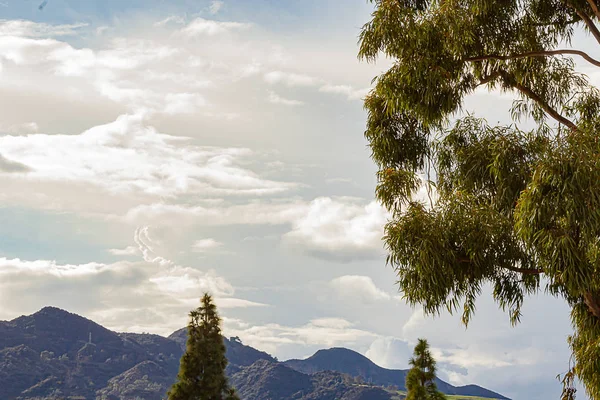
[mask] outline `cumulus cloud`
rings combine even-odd
[[[213,36],[223,34],[229,32],[242,30],[246,30],[252,27],[252,25],[247,23],[233,22],[224,22],[212,20],[208,20],[203,18],[197,18],[179,31],[180,34],[190,37],[207,36]]]
[[[268,99],[270,103],[277,104],[279,104],[289,106],[297,106],[305,104],[301,101],[290,99],[284,98],[272,91],[271,92],[270,90]]]
[[[171,23],[176,24],[185,24],[185,18],[184,18],[180,16],[170,16],[168,17],[155,23],[154,26],[158,27],[162,27]]]
[[[303,325],[292,326],[270,323],[271,324],[249,326],[238,320],[224,320],[224,331],[229,335],[241,337],[245,343],[265,351],[275,352],[281,346],[296,345],[326,347],[343,346],[350,347],[359,345],[364,346],[378,336],[374,333],[356,328],[353,323],[341,318],[316,318]]]
[[[320,87],[319,90],[320,92],[337,94],[345,95],[348,100],[361,100],[367,95],[371,88],[356,89],[349,85],[337,85],[327,84]]]
[[[264,77],[265,82],[272,85],[277,84],[283,84],[290,87],[303,86],[313,86],[319,83],[319,79],[304,74],[300,74],[288,72],[278,71],[273,71],[265,74]]]
[[[2,132],[13,135],[30,134],[36,133],[39,131],[39,127],[37,123],[33,122],[24,122],[22,123],[13,124],[6,126],[0,125],[0,132]]]
[[[350,199],[317,198],[310,203],[307,213],[293,223],[293,229],[283,237],[290,244],[314,255],[330,259],[349,261],[354,259],[377,258],[381,257],[383,253],[383,244],[381,240],[383,233],[383,229],[388,217],[387,212],[376,202],[371,202],[365,206]]]
[[[53,25],[25,20],[10,20],[0,19],[0,36],[17,36],[43,38],[62,36],[71,36],[79,33],[80,29],[88,25],[84,23],[73,24]]]
[[[295,199],[288,199],[284,201],[252,201],[245,204],[225,204],[218,202],[194,206],[157,203],[137,206],[129,210],[125,216],[125,220],[133,224],[146,222],[155,225],[176,224],[182,227],[200,224],[204,226],[253,225],[285,225],[303,217],[307,209],[307,202]]]
[[[128,256],[137,255],[139,254],[139,250],[137,247],[133,246],[128,246],[122,249],[111,249],[107,250],[112,254],[118,256]]]
[[[330,283],[330,286],[338,295],[354,301],[362,302],[364,304],[372,303],[376,301],[385,300],[390,300],[392,296],[376,286],[371,277],[367,276],[347,275],[333,279]]]
[[[220,308],[226,309],[235,308],[243,308],[241,309],[252,307],[269,307],[269,305],[264,303],[250,301],[248,300],[236,298],[228,298],[220,297],[215,299],[216,304]]]
[[[408,361],[412,356],[414,346],[412,346],[406,341],[392,337],[379,337],[374,340],[367,351],[365,352],[365,356],[378,365],[385,368],[396,369],[407,369],[409,366]]]
[[[212,250],[213,250],[222,246],[224,244],[211,238],[207,238],[205,239],[201,239],[194,242],[192,246],[192,250],[193,252],[202,253]]]
[[[0,172],[11,173],[22,173],[31,171],[31,168],[25,164],[15,161],[8,159],[1,154],[0,155]]]
[[[159,198],[174,198],[186,194],[195,194],[202,197],[229,195],[257,196],[287,192],[297,186],[293,183],[279,182],[265,179],[243,166],[255,153],[248,149],[207,147],[193,145],[185,138],[162,134],[152,127],[146,126],[142,115],[123,115],[113,122],[92,128],[79,135],[53,135],[41,134],[21,136],[0,136],[0,147],[4,153],[0,163],[3,170],[24,171],[29,167],[28,180],[40,182],[67,182],[74,186],[78,184],[94,186],[112,195],[129,196],[134,195]]]
[[[168,334],[182,326],[190,309],[197,306],[202,292],[209,292],[213,294],[219,307],[229,309],[236,308],[263,307],[267,304],[233,297],[235,290],[228,281],[211,270],[204,272],[198,269],[180,266],[173,263],[167,265],[154,259],[131,262],[71,264],[61,264],[51,260],[28,260],[0,258],[0,300],[3,306],[0,310],[0,318],[34,312],[47,305],[54,305],[92,317],[111,328],[123,331],[135,331],[139,328],[157,333]],[[18,302],[10,301],[24,292],[34,294]]]

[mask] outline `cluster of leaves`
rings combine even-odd
[[[220,318],[210,295],[206,294],[202,298],[200,307],[190,312],[190,321],[188,325],[188,337],[185,353],[181,359],[177,382],[173,385],[168,394],[168,400],[239,400],[233,389],[229,387],[225,371],[227,365],[226,350],[220,328]]]
[[[364,26],[361,36],[360,57],[373,62],[382,54],[394,61],[392,67],[376,79],[376,86],[364,101],[369,117],[365,134],[371,146],[373,159],[379,165],[377,196],[393,215],[385,234],[389,263],[397,270],[399,287],[410,304],[422,304],[428,313],[461,311],[466,325],[475,310],[475,302],[485,286],[491,285],[496,302],[509,313],[512,323],[518,322],[525,297],[542,289],[565,299],[572,308],[573,335],[569,340],[575,360],[572,372],[583,382],[591,398],[600,399],[600,218],[600,93],[575,68],[573,57],[579,57],[598,67],[600,63],[581,50],[557,47],[570,42],[577,28],[587,30],[600,44],[600,12],[594,0],[371,0],[376,5],[372,20]],[[464,99],[481,87],[511,93],[516,97],[511,110],[515,123],[526,117],[538,125],[531,131],[520,130],[517,125],[495,126],[472,116],[451,120],[462,108]],[[424,183],[428,188],[429,201],[419,201],[414,197]]]

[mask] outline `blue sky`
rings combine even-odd
[[[168,334],[184,325],[187,313],[206,289],[215,295],[224,318],[224,331],[282,359],[307,357],[320,347],[343,346],[357,350],[387,368],[405,368],[414,342],[420,337],[429,338],[439,361],[441,377],[457,385],[477,383],[518,400],[556,398],[561,389],[554,377],[567,369],[569,353],[565,340],[570,331],[568,309],[561,301],[540,295],[527,302],[522,324],[514,328],[487,295],[482,297],[475,320],[466,331],[457,317],[425,318],[420,310],[407,307],[396,290],[394,273],[386,265],[381,235],[388,214],[374,201],[375,171],[363,134],[365,119],[361,98],[368,92],[372,78],[385,69],[388,64],[368,65],[356,60],[359,27],[369,20],[370,6],[365,0],[239,1],[104,1],[50,0],[41,12],[38,0],[0,0],[0,204],[0,319],[11,319],[51,304],[89,317],[114,330]],[[511,100],[507,95],[480,92],[468,99],[466,109],[494,121],[506,121]]]

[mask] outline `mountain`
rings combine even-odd
[[[178,330],[166,338],[158,335],[113,332],[90,320],[57,308],[47,307],[34,314],[17,318],[11,321],[0,321],[0,399],[7,400],[93,399],[98,400],[162,400],[174,381],[179,367],[179,361],[185,349],[187,329]],[[320,350],[307,360],[292,360],[282,363],[266,353],[243,344],[239,338],[224,338],[229,363],[227,373],[243,400],[283,399],[302,400],[392,400],[401,399],[401,394],[382,388],[391,384],[403,388],[405,372],[383,369],[360,354],[346,349]],[[448,393],[505,399],[499,395],[475,385],[456,388],[440,380],[440,388]],[[373,383],[367,386],[358,377]]]
[[[266,360],[272,362],[276,362],[276,360],[269,354],[242,344],[239,338],[224,338],[226,349],[226,356],[229,363],[232,366],[238,367],[249,366],[259,360]],[[182,352],[185,352],[187,337],[187,328],[182,328],[169,336],[168,339],[177,343],[180,347]]]
[[[281,363],[276,363],[265,360],[260,360],[232,376],[231,382],[233,386],[238,388],[241,398],[252,399],[286,400],[290,399],[323,400],[391,400],[391,395],[381,388],[356,385],[353,379],[347,375],[331,371],[326,371],[310,375],[304,374],[288,367]]]
[[[312,374],[324,371],[335,371],[355,377],[360,377],[365,381],[378,386],[396,386],[401,390],[405,390],[405,381],[408,370],[394,370],[382,368],[374,363],[366,357],[354,351],[344,348],[332,348],[330,349],[317,351],[313,356],[303,360],[292,359],[284,362],[285,365],[297,371],[307,374]],[[440,391],[450,395],[473,396],[498,399],[507,399],[506,397],[494,392],[476,385],[471,385],[456,387],[449,384],[437,378],[436,383]]]

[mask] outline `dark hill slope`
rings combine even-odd
[[[331,371],[320,372],[312,375],[307,375],[294,370],[280,363],[274,363],[264,360],[260,360],[252,365],[243,369],[232,377],[231,381],[234,386],[240,388],[239,393],[242,398],[249,399],[290,400],[298,399],[307,400],[391,400],[391,395],[381,388],[369,387],[355,385],[349,376]]]
[[[238,366],[249,366],[260,360],[266,360],[272,362],[277,362],[272,356],[265,352],[260,351],[252,347],[245,345],[237,338],[224,339],[226,350],[226,356],[230,364]],[[168,338],[178,343],[182,351],[185,351],[187,336],[187,328],[183,328],[171,334]]]
[[[365,381],[375,385],[384,386],[394,385],[404,391],[407,370],[393,370],[380,367],[364,356],[354,351],[343,348],[333,348],[326,350],[319,350],[312,356],[304,360],[289,360],[284,362],[285,365],[298,371],[307,374],[313,374],[322,371],[335,371],[349,375],[353,377],[362,377]],[[439,389],[447,394],[483,397],[501,399],[507,399],[499,394],[476,385],[472,385],[456,387],[438,379],[437,384]]]

